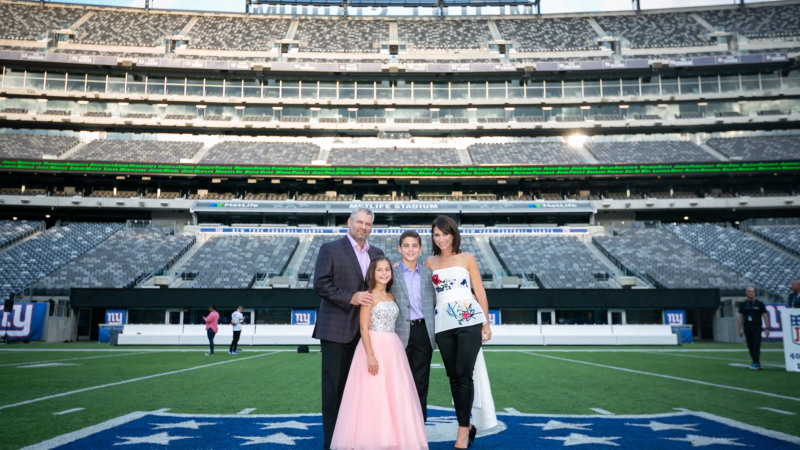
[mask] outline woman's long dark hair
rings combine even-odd
[[[461,253],[460,248],[461,239],[457,224],[453,219],[445,215],[440,215],[433,221],[431,231],[432,247],[431,245],[432,252],[434,256],[441,256],[441,249],[436,244],[433,236],[435,228],[439,228],[439,230],[445,234],[453,236],[452,247],[454,255]]]
[[[391,270],[392,266],[392,263],[385,255],[379,255],[372,259],[366,273],[366,279],[367,291],[370,292],[374,289],[377,284],[377,281],[375,275],[377,263],[381,261],[387,261]],[[386,285],[386,290],[390,291],[394,279],[392,275],[392,277]]]

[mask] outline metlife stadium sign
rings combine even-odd
[[[196,213],[305,213],[337,213],[344,214],[361,207],[365,207],[377,212],[403,214],[411,214],[423,212],[473,214],[518,213],[543,214],[559,213],[582,214],[592,214],[597,212],[593,202],[585,201],[480,201],[455,202],[451,201],[429,202],[410,201],[398,202],[343,202],[333,201],[329,202],[261,201],[213,201],[197,200],[193,204],[189,212]]]

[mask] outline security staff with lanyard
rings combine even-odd
[[[762,327],[762,317],[764,325],[768,325],[768,318],[766,308],[763,302],[755,299],[756,293],[755,288],[749,286],[746,290],[747,301],[741,303],[739,308],[738,325],[738,332],[740,337],[742,337],[744,327],[744,334],[752,361],[750,368],[752,370],[761,370],[760,359],[760,351]],[[764,327],[766,338],[770,333],[768,327]]]
[[[788,302],[788,308],[800,308],[800,280],[793,280],[791,283],[790,288],[792,292],[788,297],[787,304]]]

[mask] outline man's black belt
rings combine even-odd
[[[425,320],[424,318],[422,319],[410,320],[410,323],[413,327],[413,325],[418,325],[425,324]]]

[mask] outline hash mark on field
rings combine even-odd
[[[619,367],[606,365],[595,363],[558,357],[536,353],[526,352],[526,354],[563,361],[576,363],[633,373],[663,378],[667,379],[692,383],[708,386],[721,388],[762,395],[800,402],[800,398],[793,397],[761,391],[752,390],[738,387],[718,384],[696,380],[660,374],[641,371]]]
[[[235,359],[177,370],[117,382],[80,389],[33,399],[11,404],[0,405],[0,410],[21,406],[37,402],[66,396],[70,395],[94,390],[122,385],[130,383],[159,377],[169,375],[187,372],[199,369],[237,362],[244,361],[250,359],[276,354],[278,352],[273,352],[239,359]]]
[[[771,408],[767,407],[762,407],[758,408],[760,409],[777,413],[785,415],[795,415],[795,413]]]
[[[614,415],[616,414],[609,411],[598,408],[589,408],[589,409],[598,413],[602,415]]]
[[[52,413],[52,415],[62,415],[69,414],[71,413],[80,411],[86,409],[84,408],[73,408],[64,411]]]
[[[505,411],[510,414],[520,414],[522,413],[514,408],[510,408],[510,407],[508,408],[504,408]]]
[[[739,363],[730,363],[729,366],[736,367],[750,368],[751,366],[747,364]],[[786,366],[783,365],[775,364],[762,363],[761,366],[765,366],[782,368]]]
[[[17,363],[12,363],[0,365],[0,367],[17,366],[23,366],[25,365],[36,364],[53,363],[67,361],[86,360],[104,358],[108,358],[122,356],[128,356],[144,354],[145,353],[126,353],[124,354],[119,354],[89,357],[64,359],[44,361],[23,362]]]
[[[255,410],[257,409],[255,408],[247,408],[237,413],[237,415],[246,415],[250,413]]]

